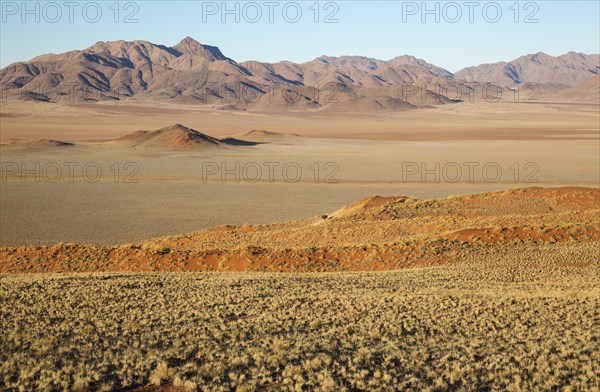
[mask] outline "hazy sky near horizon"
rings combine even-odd
[[[2,67],[14,62],[28,60],[42,53],[59,53],[75,49],[83,49],[98,41],[127,40],[139,39],[172,46],[188,35],[203,43],[218,46],[225,55],[237,61],[256,60],[267,62],[283,61],[307,62],[321,55],[358,55],[387,60],[403,54],[410,54],[454,72],[464,67],[499,61],[508,61],[528,53],[544,52],[555,56],[571,51],[600,53],[600,6],[598,1],[431,1],[427,2],[387,1],[232,1],[225,3],[221,1],[72,1],[68,0],[28,2],[0,0],[1,21],[0,30],[0,63]]]

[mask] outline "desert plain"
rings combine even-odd
[[[0,116],[0,391],[361,391],[365,390],[488,391],[600,391],[600,354],[600,85],[598,56],[572,52],[556,57],[539,52],[506,63],[484,64],[453,73],[408,55],[385,61],[356,56],[320,57],[306,63],[235,62],[215,48],[186,37],[173,48],[144,41],[100,41],[86,49],[40,56],[1,69]],[[433,85],[494,81],[506,98],[459,100],[432,89]],[[335,103],[315,98],[313,85],[326,84],[340,95]],[[94,96],[67,97],[64,87],[75,81]],[[516,88],[534,87],[535,99],[510,99]],[[234,86],[251,89],[259,99],[241,102]],[[299,88],[296,100],[270,96],[270,92],[286,95]],[[478,95],[488,87],[480,86],[464,89]],[[395,94],[410,86],[410,97]]]
[[[3,245],[49,245],[59,242],[116,244],[181,233],[222,225],[264,224],[299,219],[324,214],[371,195],[405,195],[423,199],[530,186],[596,186],[598,181],[598,106],[591,104],[464,103],[388,114],[305,113],[268,114],[208,110],[200,106],[155,106],[131,103],[113,104],[102,103],[65,105],[32,102],[6,103],[2,109],[2,221],[0,231]],[[209,145],[164,140],[140,145],[118,139],[141,130],[151,131],[176,126],[172,134],[195,131],[216,139],[233,138],[241,143]],[[70,143],[58,145],[47,139]]]
[[[1,327],[0,356],[0,388],[8,390],[138,391],[255,390],[466,390],[598,390],[600,265],[599,114],[597,105],[562,103],[464,103],[389,114],[331,113],[252,113],[208,110],[188,105],[53,104],[36,102],[8,103],[2,106],[2,164],[0,276]],[[87,165],[101,168],[102,174],[79,170]]]

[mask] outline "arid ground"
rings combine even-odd
[[[337,114],[293,113],[285,115],[210,111],[191,106],[148,107],[131,103],[66,105],[9,101],[2,106],[2,182],[0,234],[2,245],[49,245],[59,242],[110,244],[131,242],[222,225],[264,224],[305,218],[330,212],[370,195],[405,195],[423,199],[531,186],[598,186],[599,114],[596,105],[551,104],[465,103],[391,114]],[[179,123],[216,139],[231,137],[250,143],[182,146],[161,139],[146,147],[114,140],[141,130],[152,131]],[[75,145],[55,143],[42,139],[50,139]]]
[[[399,197],[370,197],[329,214],[294,222],[255,226],[225,226],[183,235],[112,247],[61,244],[49,247],[1,248],[0,257],[0,322],[3,332],[0,348],[0,385],[10,390],[134,390],[138,391],[255,390],[524,390],[598,390],[600,349],[596,325],[599,317],[600,188],[530,188],[428,200]],[[163,271],[187,271],[168,274]]]
[[[203,110],[190,105],[4,103],[1,108],[0,266],[0,390],[41,391],[353,390],[538,390],[599,391],[600,245],[600,118],[597,104],[495,104],[465,103],[386,114],[289,113],[285,115]]]
[[[222,274],[192,273],[178,274],[25,274],[0,276],[0,302],[11,305],[0,308],[2,335],[0,350],[0,385],[11,390],[118,390],[161,391],[230,390],[314,390],[333,391],[356,390],[548,390],[593,391],[599,389],[599,313],[598,242],[588,244],[549,245],[537,248],[488,249],[460,256],[447,265],[377,273],[275,274],[246,273]],[[162,389],[138,388],[147,384],[162,385]]]

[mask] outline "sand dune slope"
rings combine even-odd
[[[109,247],[84,246],[73,244],[31,248],[3,248],[0,252],[0,272],[142,271],[189,271],[206,270],[229,271],[358,271],[390,270],[408,267],[451,263],[461,255],[494,252],[524,254],[532,252],[560,252],[563,246],[575,243],[600,243],[600,188],[528,188],[431,200],[421,200],[405,197],[370,197],[331,213],[305,220],[258,226],[223,226],[179,236],[159,238],[140,243]],[[598,256],[591,253],[573,263],[586,263]]]
[[[201,149],[213,147],[221,147],[243,145],[247,145],[252,144],[234,138],[218,139],[192,129],[180,124],[176,124],[153,131],[139,131],[126,135],[115,140],[113,144],[125,146],[138,149],[161,149],[180,150]]]

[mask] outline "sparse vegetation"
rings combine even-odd
[[[495,251],[466,255],[451,265],[377,273],[280,274],[216,274],[212,273],[158,274],[30,274],[0,275],[0,389],[9,391],[108,390],[146,385],[169,385],[182,391],[227,390],[249,391],[262,389],[285,390],[557,390],[592,391],[600,388],[600,342],[597,326],[600,317],[598,243],[565,245],[558,251],[550,245],[541,247],[537,253]],[[576,259],[581,265],[570,265]]]
[[[599,190],[586,188],[543,189],[535,188],[434,200],[370,197],[321,218],[259,226],[223,226],[184,235],[152,239],[142,243],[108,247],[67,244],[34,248],[0,247],[0,286],[0,391],[105,391],[120,390],[161,391],[249,391],[264,390],[307,391],[414,390],[437,391],[538,390],[599,391],[600,387],[600,339],[597,326],[600,315],[600,263]],[[265,274],[258,271],[286,271],[290,274]],[[201,271],[248,271],[220,274]],[[69,273],[21,274],[40,271]],[[148,271],[189,271],[169,274]],[[306,274],[299,271],[333,272]]]

